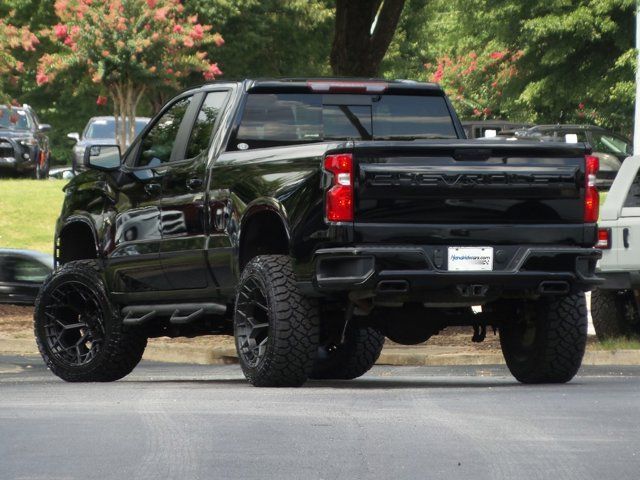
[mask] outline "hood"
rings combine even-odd
[[[22,138],[33,137],[33,133],[28,130],[16,130],[12,129],[0,128],[0,137],[7,138]]]
[[[117,145],[116,139],[112,138],[93,138],[89,139],[82,139],[75,145],[85,147],[88,145]]]

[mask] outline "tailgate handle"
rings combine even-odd
[[[455,149],[453,154],[453,158],[458,161],[483,161],[489,159],[492,155],[492,149],[472,148],[474,149]]]
[[[629,228],[624,228],[623,231],[623,240],[624,248],[629,248]]]

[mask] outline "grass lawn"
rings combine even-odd
[[[53,239],[55,222],[60,213],[64,195],[61,188],[68,182],[64,180],[49,180],[41,181],[26,179],[0,179],[0,248],[17,248],[30,249],[53,254]]]

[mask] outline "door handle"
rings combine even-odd
[[[629,248],[629,228],[624,228],[623,231],[623,242],[624,248]]]
[[[193,190],[198,190],[202,188],[203,184],[203,180],[200,178],[191,178],[186,181],[186,185],[188,189]]]
[[[161,185],[158,183],[152,182],[154,183],[147,183],[144,187],[145,192],[150,195],[156,195],[160,193],[161,189]]]

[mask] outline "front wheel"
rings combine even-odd
[[[500,328],[500,343],[507,366],[516,379],[523,383],[565,383],[572,379],[580,367],[586,347],[588,319],[584,292],[563,297],[542,298],[536,301],[510,302],[500,306],[505,317]]]
[[[288,387],[301,386],[308,378],[318,346],[319,334],[318,307],[315,301],[302,295],[296,284],[289,257],[281,255],[266,255],[256,257],[249,262],[242,273],[236,297],[234,317],[234,333],[237,352],[244,375],[252,385],[260,387]]]
[[[123,325],[118,310],[110,301],[98,261],[92,260],[68,262],[50,275],[44,283],[36,300],[34,312],[34,331],[39,350],[46,364],[54,374],[66,381],[77,382],[115,381],[129,374],[141,359],[147,343],[147,337],[141,332]]]

